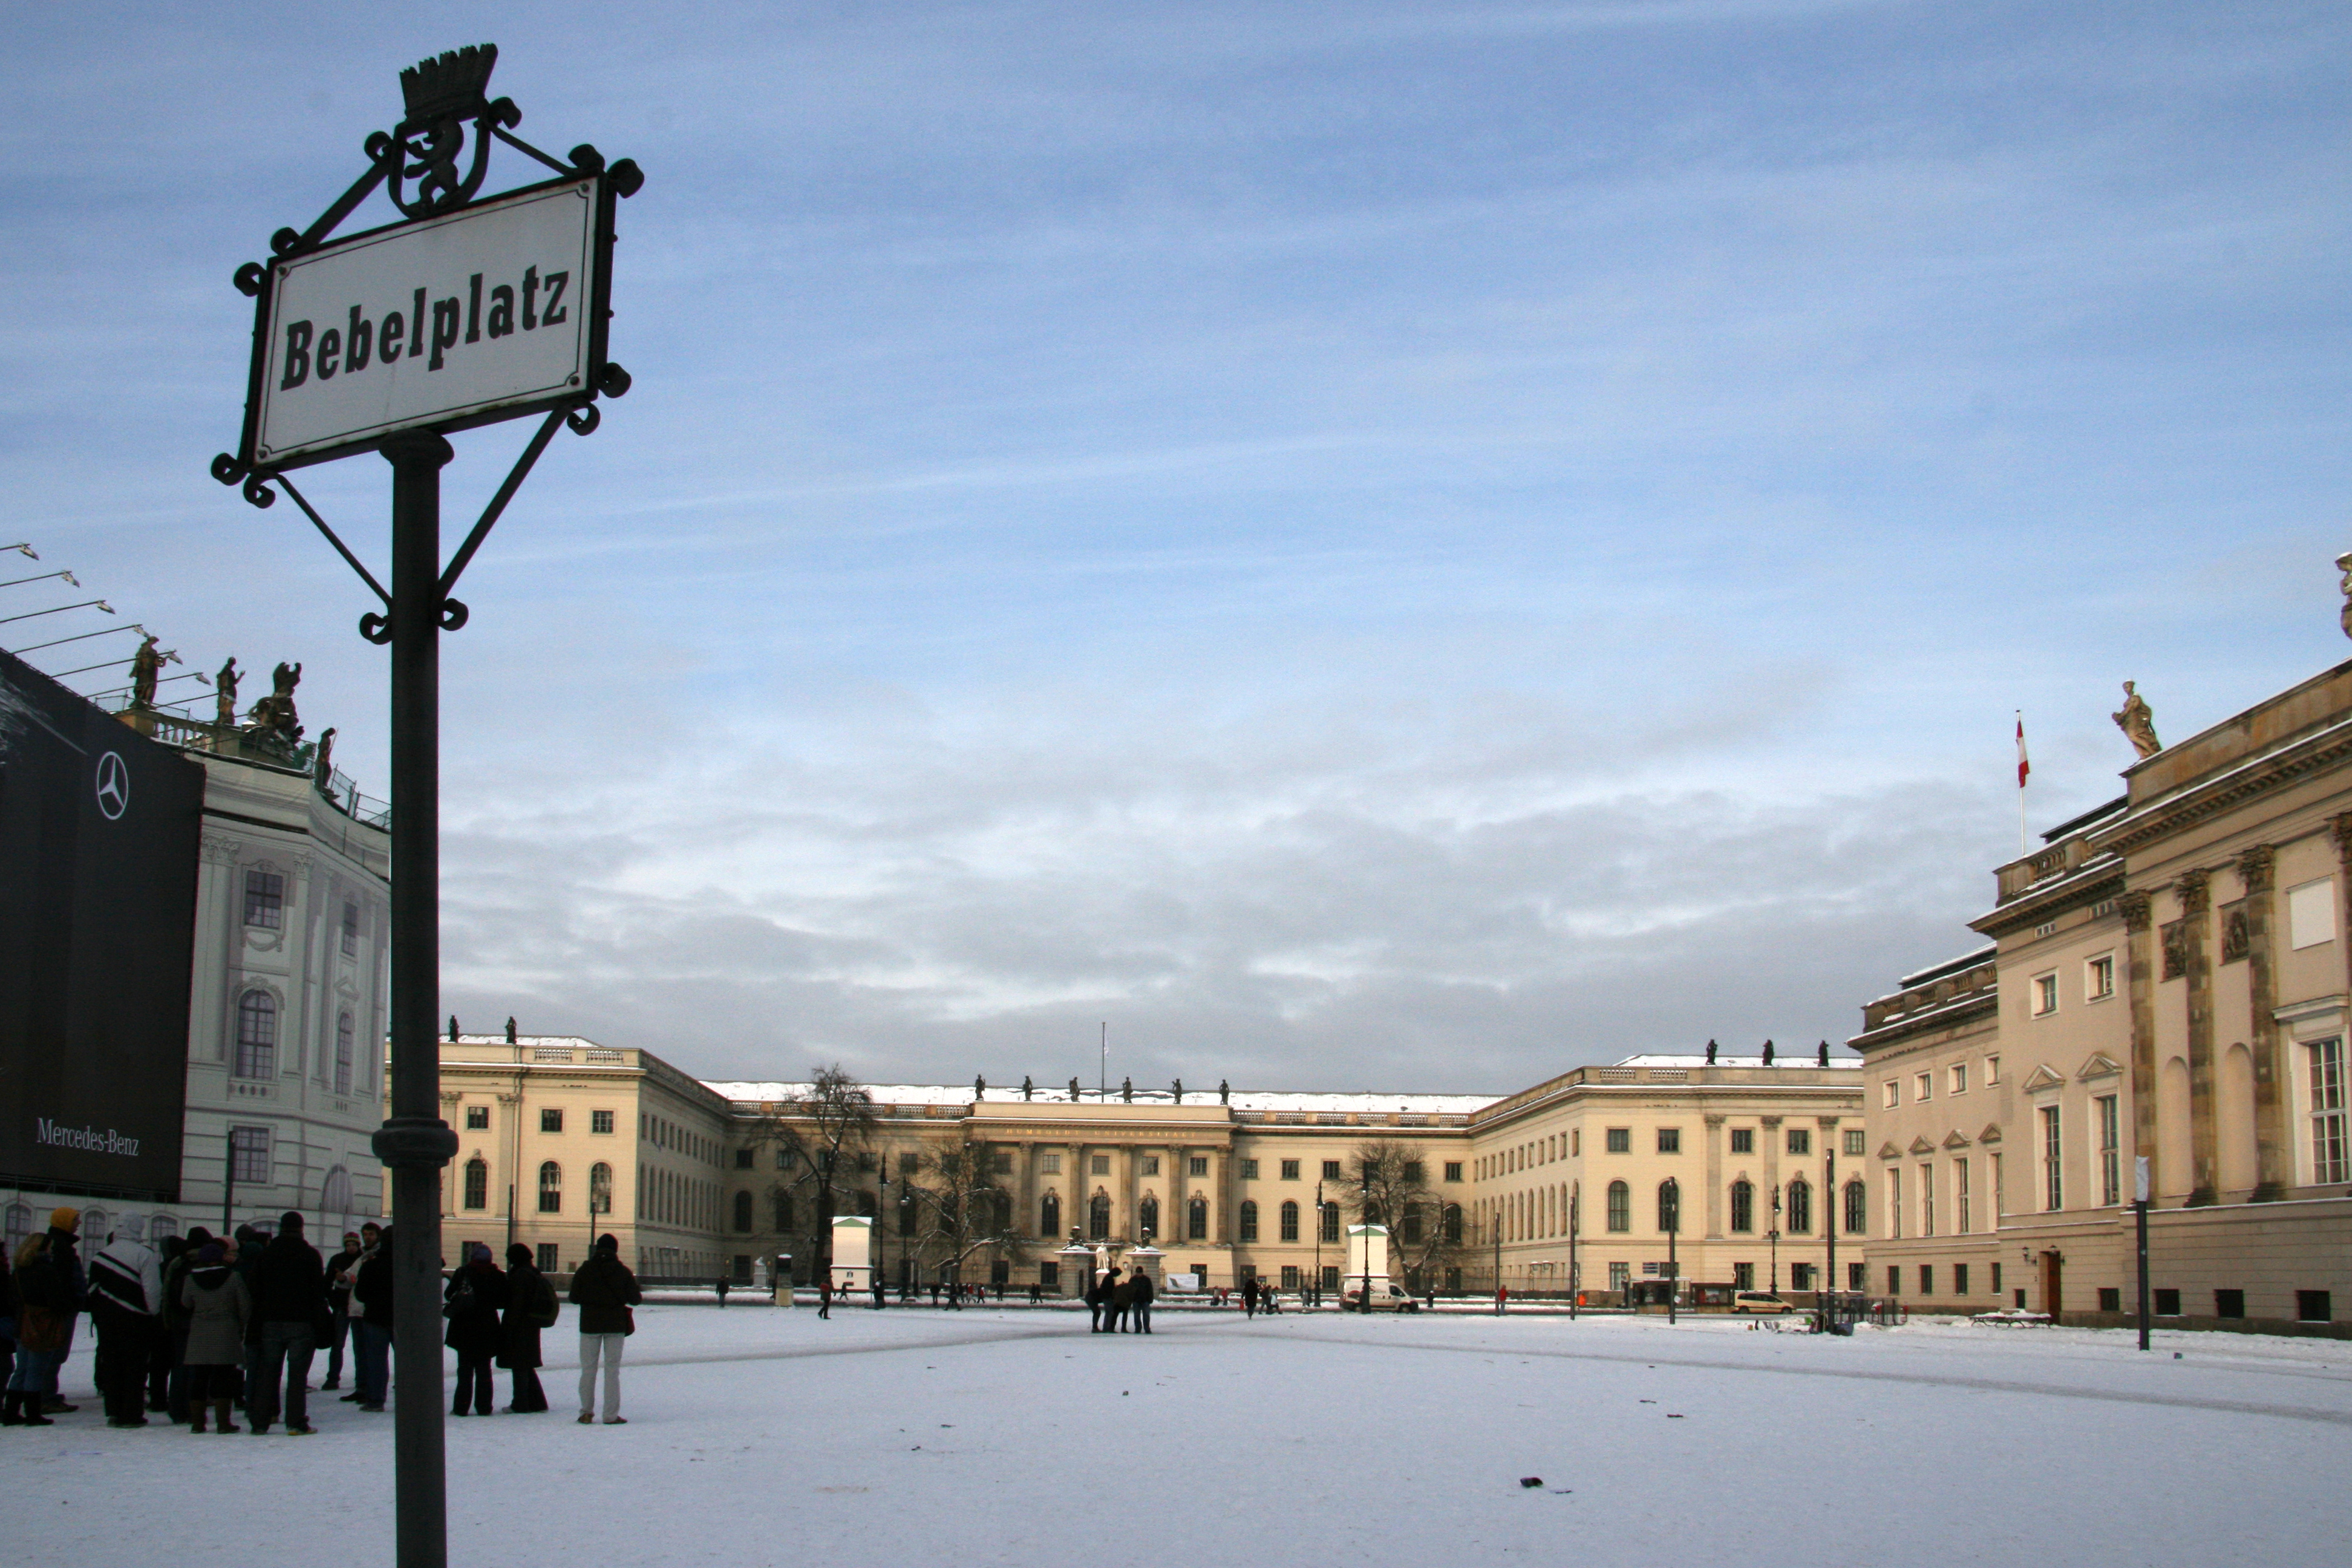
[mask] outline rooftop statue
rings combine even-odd
[[[2146,700],[2137,693],[2135,681],[2127,680],[2123,683],[2126,700],[2121,710],[2110,716],[2131,742],[2139,759],[2144,760],[2156,754],[2162,747],[2153,725],[2151,710]]]
[[[984,1100],[986,1086],[984,1076],[976,1075],[973,1087],[975,1101]]]
[[[1184,1090],[1181,1079],[1173,1079],[1172,1087],[1174,1102],[1180,1106],[1182,1102]]]
[[[1078,1103],[1080,1097],[1079,1080],[1074,1076],[1068,1082],[1068,1097],[1071,1103]]]
[[[1025,1102],[1033,1100],[1034,1088],[1033,1080],[1029,1075],[1024,1074],[1022,1088],[1023,1098]]]
[[[231,656],[215,678],[216,702],[216,723],[223,727],[234,727],[236,723],[237,688],[242,676],[236,668],[235,657]]]
[[[320,738],[314,756],[314,781],[319,791],[331,797],[333,774],[331,756],[338,730],[331,726]]]
[[[2352,637],[2352,552],[2337,557],[2335,563],[2341,574],[2340,588],[2347,601],[2340,613],[2340,623],[2347,637]]]
[[[1230,1104],[1230,1089],[1228,1080],[1221,1079],[1219,1087],[1220,1104]]]
[[[299,722],[293,693],[301,675],[302,665],[279,662],[273,673],[273,691],[255,703],[247,715],[247,733],[259,740],[289,749],[302,735],[302,727]]]
[[[148,633],[135,653],[131,665],[132,701],[134,707],[148,708],[153,704],[162,668],[167,662],[178,662],[176,652],[158,649],[156,634]]]
[[[1133,1089],[1131,1077],[1123,1079],[1122,1093],[1123,1100],[1131,1103],[1133,1100]]]

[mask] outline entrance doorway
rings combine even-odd
[[[2042,1310],[2054,1320],[2063,1310],[2062,1270],[2062,1256],[2053,1249],[2040,1254]]]

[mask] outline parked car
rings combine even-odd
[[[1795,1310],[1790,1303],[1768,1291],[1742,1290],[1735,1294],[1731,1309],[1734,1313],[1773,1314],[1784,1314]]]
[[[1394,1280],[1374,1279],[1370,1285],[1372,1311],[1418,1312],[1421,1303]],[[1351,1311],[1363,1310],[1364,1286],[1360,1278],[1347,1280],[1342,1295],[1341,1302],[1343,1310]]]

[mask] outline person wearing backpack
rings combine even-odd
[[[509,1300],[502,1316],[497,1364],[509,1369],[513,1387],[509,1413],[541,1413],[550,1407],[537,1371],[542,1363],[540,1337],[542,1331],[556,1325],[561,1310],[552,1285],[535,1266],[530,1247],[517,1242],[507,1248]]]
[[[489,1415],[494,1406],[492,1360],[501,1347],[499,1313],[509,1301],[509,1281],[493,1261],[487,1244],[467,1243],[467,1261],[453,1273],[445,1292],[445,1316],[449,1321],[444,1342],[457,1353],[458,1362],[452,1415],[465,1416],[470,1402],[475,1415]]]
[[[617,1237],[608,1232],[598,1238],[593,1256],[574,1273],[568,1296],[580,1310],[580,1424],[593,1424],[595,1386],[600,1360],[604,1365],[604,1425],[626,1424],[620,1411],[620,1366],[625,1338],[634,1332],[633,1307],[643,1300],[634,1273],[619,1259]]]

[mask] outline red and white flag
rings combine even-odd
[[[2030,768],[2021,711],[2018,716],[2016,731],[2017,767],[2018,786],[2021,791],[2026,787]]]

